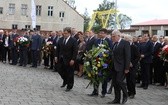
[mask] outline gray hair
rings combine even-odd
[[[121,36],[121,32],[118,30],[114,30],[112,33],[112,35],[116,35]]]
[[[131,42],[133,41],[133,37],[131,35],[127,34],[124,35],[124,40]]]

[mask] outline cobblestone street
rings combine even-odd
[[[60,88],[61,84],[62,86],[62,81],[60,77],[57,72],[51,72],[53,71],[47,69],[43,69],[43,67],[39,67],[35,69],[34,68],[26,67],[12,66],[12,65],[0,63],[0,105],[105,105],[108,101],[112,101],[114,97],[114,93],[108,95],[107,94],[105,98],[101,98],[100,96],[96,97],[90,97],[86,95],[92,92],[92,85],[91,87],[90,85],[88,89],[85,89],[89,82],[88,80],[81,78],[79,78],[75,76],[75,84],[73,89],[69,92],[65,92],[65,88]],[[148,90],[139,89],[138,87],[137,92],[137,94],[134,99],[129,99],[127,103],[124,105],[168,105],[168,90],[164,89],[164,87],[157,86],[153,86],[151,85]]]

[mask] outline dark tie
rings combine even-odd
[[[115,42],[114,44],[113,51],[116,50],[117,46],[118,46],[118,42]]]
[[[66,38],[64,38],[63,43],[65,46],[66,44]]]

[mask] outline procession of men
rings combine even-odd
[[[21,30],[18,35],[17,29],[14,29],[10,32],[6,30],[0,30],[0,59],[4,64],[8,63],[12,65],[16,65],[26,67],[38,68],[38,66],[44,66],[44,69],[50,69],[54,72],[58,72],[62,80],[62,84],[60,84],[60,88],[66,88],[65,91],[68,92],[72,90],[74,85],[74,75],[76,75],[80,78],[81,77],[87,77],[83,68],[84,62],[82,58],[80,62],[76,62],[77,55],[81,53],[83,54],[88,51],[92,49],[92,46],[97,46],[100,44],[104,44],[105,39],[108,43],[111,50],[112,56],[111,58],[113,62],[112,63],[111,73],[109,77],[110,79],[106,79],[102,84],[101,98],[104,98],[108,91],[107,87],[108,83],[114,88],[114,92],[115,96],[113,101],[107,102],[107,104],[125,104],[129,98],[132,99],[136,96],[136,82],[142,83],[137,87],[145,90],[149,88],[149,85],[165,86],[166,89],[168,86],[168,79],[167,75],[168,65],[168,61],[165,61],[160,58],[159,54],[164,46],[168,44],[168,39],[163,36],[153,35],[149,35],[147,32],[142,35],[136,36],[127,35],[122,33],[118,30],[114,30],[109,33],[107,29],[101,28],[98,33],[95,33],[94,30],[84,32],[78,31],[75,28],[67,27],[62,30],[57,31],[53,31],[46,33],[41,33],[40,30],[35,29],[33,30]],[[99,95],[99,84],[93,87],[93,92],[87,96],[94,97]],[[25,46],[18,43],[18,37],[24,37],[30,42]],[[123,93],[121,96],[121,92]]]

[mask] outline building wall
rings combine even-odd
[[[75,11],[67,4],[62,0],[34,0],[36,5],[41,5],[42,7],[42,9],[41,16],[37,16],[37,25],[39,25],[41,26],[41,30],[49,30],[47,31],[61,30],[66,27],[73,27],[80,31],[83,31],[84,24],[84,20],[82,16],[80,15]],[[12,28],[12,24],[17,24],[19,29],[25,28],[25,25],[31,25],[31,0],[0,0],[0,7],[3,7],[3,14],[0,14],[0,28],[6,29],[10,29]],[[21,13],[21,4],[27,4],[28,6],[28,11],[26,16],[22,16]],[[13,15],[9,15],[8,13],[9,7],[9,3],[14,3],[15,5],[15,14]],[[53,16],[48,16],[48,6],[53,6]],[[65,15],[64,18],[60,18],[59,16],[59,12],[62,11],[63,11]]]

